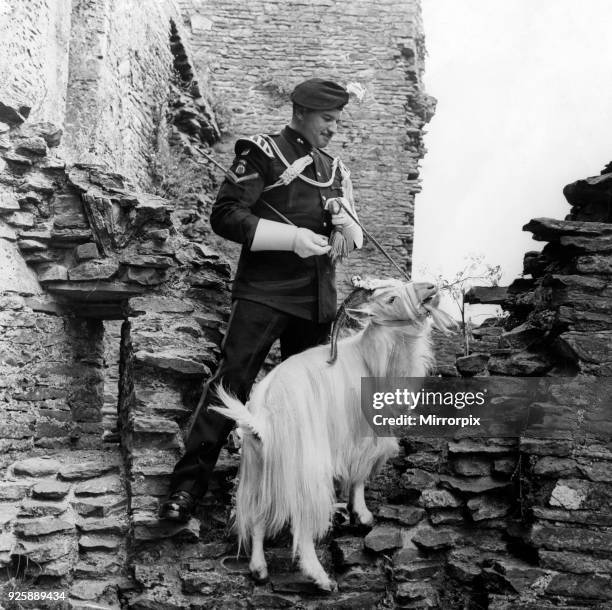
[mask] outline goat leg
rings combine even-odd
[[[298,541],[299,566],[304,576],[313,580],[316,586],[323,591],[337,591],[337,583],[327,575],[316,554],[315,548],[312,536],[304,536]]]
[[[361,481],[352,484],[350,491],[350,497],[348,507],[349,512],[351,516],[351,522],[359,525],[368,526],[372,526],[374,522],[373,514],[369,510],[366,505],[364,496],[365,482]]]
[[[252,537],[252,546],[251,559],[249,565],[251,575],[257,584],[262,584],[268,581],[268,570],[263,547],[265,532],[265,521],[262,519],[253,524]]]

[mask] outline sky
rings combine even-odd
[[[416,196],[413,277],[424,277],[424,270],[452,277],[462,266],[465,255],[483,254],[487,262],[502,266],[502,286],[521,276],[523,254],[529,250],[540,250],[543,245],[520,228],[532,218],[545,216],[563,219],[570,209],[562,193],[563,185],[599,173],[612,158],[612,0],[422,0],[427,55],[424,79],[426,92],[438,99],[436,114],[426,128],[425,142],[428,152],[421,164],[422,192]]]

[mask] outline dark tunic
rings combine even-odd
[[[232,298],[255,301],[301,318],[326,323],[334,318],[336,307],[335,273],[329,257],[325,255],[302,258],[293,252],[271,251],[250,252],[250,248],[259,218],[283,223],[279,216],[261,201],[266,201],[298,227],[305,227],[319,234],[329,236],[332,229],[329,213],[323,209],[327,198],[342,196],[340,171],[338,170],[332,186],[324,188],[313,186],[296,177],[289,185],[262,192],[265,186],[275,183],[286,167],[276,155],[272,158],[254,144],[241,140],[236,148],[236,157],[231,169],[232,174],[222,184],[211,214],[211,226],[216,233],[227,239],[243,244],[232,292]],[[318,182],[327,182],[332,176],[332,158],[321,150],[314,148],[297,132],[286,126],[279,135],[270,135],[289,163],[310,153],[314,162],[303,171],[303,175]]]

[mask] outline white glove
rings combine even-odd
[[[302,258],[317,255],[326,254],[330,249],[327,238],[308,229],[264,219],[259,219],[250,249],[254,252],[267,250],[292,251]]]

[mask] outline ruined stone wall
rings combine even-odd
[[[2,95],[0,102],[0,121],[5,121],[17,112],[35,121],[50,121],[61,125],[64,119],[68,76],[68,52],[71,22],[70,14],[71,0],[34,0],[27,2],[8,0],[0,5],[0,88]]]
[[[379,2],[324,0],[306,3],[260,0],[241,6],[227,0],[181,0],[180,4],[200,78],[210,91],[224,137],[222,145],[217,147],[219,159],[227,166],[231,161],[235,137],[263,133],[275,133],[290,120],[291,110],[288,95],[296,83],[313,76],[329,77],[342,83],[359,82],[368,91],[361,105],[352,100],[345,110],[339,132],[329,147],[329,153],[341,156],[352,172],[360,217],[371,231],[404,267],[411,268],[414,196],[418,189],[418,163],[423,154],[422,129],[433,113],[433,100],[424,94],[421,78],[424,65],[423,34],[419,2],[383,0]],[[362,273],[397,275],[397,271],[369,244],[359,256],[355,254],[340,276]]]
[[[79,0],[73,3],[70,54],[70,78],[67,95],[65,144],[68,160],[104,162],[109,169],[119,171],[142,186],[150,185],[148,171],[156,142],[157,131],[163,127],[173,68],[173,58],[169,43],[172,19],[180,23],[172,0],[165,2],[121,0]]]

